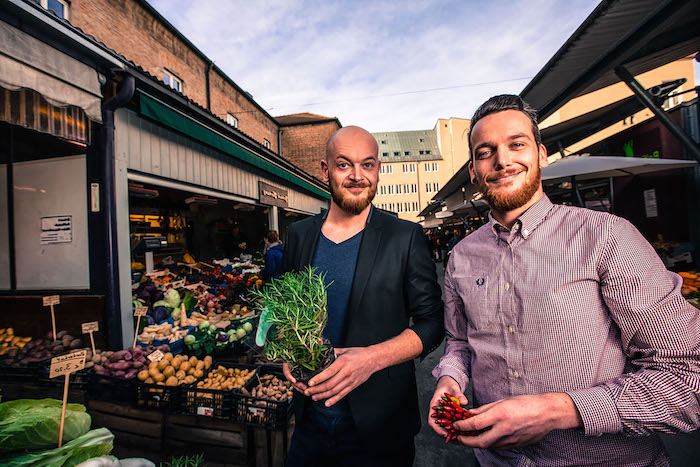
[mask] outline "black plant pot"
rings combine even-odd
[[[324,337],[323,340],[323,344],[327,346],[327,349],[323,352],[319,367],[314,371],[309,370],[302,366],[299,366],[292,368],[291,373],[297,381],[304,384],[308,384],[308,381],[314,376],[320,373],[331,365],[334,361],[336,357],[334,350],[329,340]]]

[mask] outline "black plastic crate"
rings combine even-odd
[[[92,400],[108,402],[123,405],[136,407],[136,390],[134,381],[105,375],[100,375],[89,369],[87,376],[86,396],[88,400]]]
[[[176,410],[179,404],[179,395],[181,386],[170,386],[145,383],[135,379],[133,383],[135,391],[135,407],[140,408],[148,408],[152,409],[172,411]]]
[[[275,430],[286,430],[292,413],[292,409],[291,398],[281,401],[270,398],[241,394],[238,401],[235,418],[238,422],[248,425]],[[280,368],[275,366],[261,366],[258,371],[258,376],[271,375],[275,376],[281,380],[286,380]],[[259,384],[259,378],[253,377],[245,388],[249,392]]]
[[[215,418],[235,420],[236,410],[241,394],[238,389],[228,390],[222,390],[198,388],[196,384],[183,387],[181,393],[181,413],[189,415],[198,415],[214,417]],[[208,371],[206,371],[203,379],[207,377],[210,372],[216,370],[220,366],[227,369],[232,368],[245,369],[258,371],[256,367],[252,365],[228,363],[213,363]]]
[[[36,382],[41,375],[41,367],[39,363],[33,363],[27,366],[9,366],[3,365],[0,359],[0,381],[4,380],[14,382]]]

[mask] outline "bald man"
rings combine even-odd
[[[288,231],[282,271],[300,270],[309,265],[326,274],[328,321],[324,334],[333,344],[337,358],[331,366],[311,379],[306,385],[296,381],[285,365],[285,374],[298,391],[294,398],[296,426],[288,456],[287,466],[381,465],[412,466],[415,451],[413,438],[421,427],[413,358],[426,356],[440,344],[444,335],[442,300],[429,245],[419,225],[389,215],[374,208],[371,203],[377,190],[380,164],[377,143],[370,133],[359,127],[343,127],[330,138],[320,167],[332,193],[329,211],[293,224]]]

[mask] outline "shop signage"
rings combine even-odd
[[[260,203],[284,208],[288,207],[288,190],[273,186],[259,180],[259,199]]]
[[[76,352],[56,357],[51,360],[49,377],[52,378],[72,373],[81,370],[85,367],[86,357],[86,350]]]
[[[164,353],[160,350],[156,350],[147,356],[148,360],[152,362],[157,362],[161,361],[164,357]]]
[[[96,321],[92,322],[82,323],[82,333],[86,333],[97,332],[99,329],[99,323]]]
[[[648,189],[643,192],[644,198],[646,218],[658,217],[658,212],[656,196],[655,189]]]
[[[41,217],[41,234],[40,239],[42,245],[64,243],[72,243],[72,216],[69,215],[65,216]]]

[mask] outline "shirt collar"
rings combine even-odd
[[[529,235],[533,232],[546,217],[553,207],[553,203],[549,199],[547,195],[543,193],[543,196],[516,220],[512,230],[519,230],[523,238],[527,239]],[[498,228],[507,230],[493,217],[491,212],[489,212],[490,228],[498,238]]]

